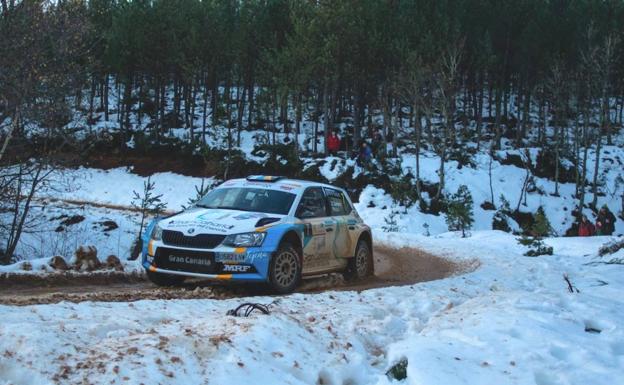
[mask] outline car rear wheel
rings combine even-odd
[[[283,243],[271,259],[269,267],[269,283],[272,289],[280,294],[292,293],[300,281],[302,268],[300,255],[294,247],[288,243]]]
[[[371,251],[366,241],[363,240],[359,240],[356,248],[355,257],[350,258],[346,269],[343,273],[345,280],[350,281],[361,280],[373,274],[373,260]]]
[[[168,287],[169,286],[177,286],[183,283],[185,279],[184,276],[168,274],[164,274],[156,272],[147,271],[147,276],[150,281],[158,286]]]

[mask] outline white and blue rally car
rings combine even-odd
[[[247,178],[226,181],[199,200],[193,207],[170,217],[158,219],[150,223],[142,238],[142,263],[150,280],[158,285],[166,286],[179,284],[188,276],[208,279],[256,282],[267,282],[277,293],[287,293],[294,290],[303,276],[342,271],[346,279],[361,279],[373,273],[372,238],[370,228],[362,221],[344,190],[326,184],[268,176],[251,176]]]

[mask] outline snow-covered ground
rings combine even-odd
[[[458,260],[478,259],[481,265],[471,273],[433,282],[357,292],[333,292],[220,300],[139,301],[132,303],[65,303],[20,307],[0,306],[0,384],[96,383],[153,384],[248,384],[397,384],[384,374],[397,362],[407,360],[407,378],[401,383],[422,385],[433,384],[615,384],[624,376],[623,265],[587,264],[599,260],[595,253],[607,237],[550,239],[546,242],[555,248],[555,256],[533,258],[521,256],[524,250],[510,234],[494,231],[479,231],[464,240],[451,233],[430,237],[412,234],[375,233],[377,240],[394,246],[414,246]],[[226,311],[248,301],[270,304],[271,314],[239,318],[225,315]],[[563,277],[565,273],[579,292],[570,293]]]
[[[47,258],[57,254],[69,258],[79,245],[95,245],[101,259],[113,253],[123,259],[127,258],[139,228],[140,216],[130,210],[135,191],[141,193],[147,178],[134,174],[130,168],[117,168],[106,170],[87,168],[58,170],[50,181],[47,189],[39,194],[37,204],[31,213],[32,222],[23,234],[17,253],[24,259]],[[448,231],[444,214],[434,215],[421,212],[417,204],[407,208],[398,206],[387,192],[370,184],[361,193],[356,208],[369,225],[379,230],[388,225],[386,221],[393,212],[398,232],[437,235]],[[494,210],[483,210],[480,204],[491,199],[488,170],[490,158],[482,153],[472,157],[476,167],[458,167],[457,161],[449,161],[446,166],[446,193],[454,192],[462,183],[467,185],[473,197],[474,230],[491,230]],[[553,196],[554,183],[548,179],[535,177],[536,191],[528,193],[525,206],[523,199],[519,207],[522,212],[535,213],[539,206],[543,207],[556,235],[563,235],[575,219],[572,214],[577,204],[574,194],[574,184],[564,183],[559,185],[560,196]],[[160,195],[169,212],[178,211],[197,195],[196,188],[213,182],[212,177],[198,178],[168,172],[152,174],[151,179],[155,186],[153,194]],[[606,146],[600,178],[607,193],[599,197],[598,205],[607,204],[617,216],[621,204],[621,196],[624,183],[618,162],[624,161],[624,149]],[[496,206],[500,207],[500,196],[504,195],[514,210],[519,202],[526,170],[510,165],[503,165],[494,159],[492,163],[492,185]],[[356,166],[354,161],[329,156],[319,170],[329,180],[335,179],[349,167]],[[423,153],[420,160],[422,180],[432,183],[437,182],[438,158],[431,153]],[[404,173],[413,172],[414,155],[402,154],[402,168]],[[84,217],[83,221],[65,226],[61,224],[68,218],[77,215]],[[617,234],[624,234],[624,220],[618,219],[615,225]],[[508,217],[512,229],[520,230],[518,224]],[[112,229],[103,224],[111,220],[117,227]],[[585,209],[588,218],[594,218],[590,210]],[[590,164],[594,161],[590,150]],[[616,161],[612,165],[606,159]],[[588,193],[587,201],[593,197]]]
[[[575,183],[559,183],[559,196],[554,196],[555,182],[544,178],[534,177],[536,191],[527,193],[526,206],[521,196],[527,170],[511,165],[504,165],[496,160],[492,160],[492,189],[496,208],[501,207],[501,194],[510,204],[512,211],[519,207],[519,211],[534,214],[541,205],[553,229],[553,235],[563,236],[576,220],[572,213],[578,205],[578,200],[575,196]],[[438,234],[448,231],[444,215],[432,215],[421,212],[417,204],[409,208],[398,206],[387,192],[373,186],[368,186],[360,196],[360,203],[356,207],[371,226],[380,228],[387,225],[385,221],[392,211],[396,212],[395,220],[400,231],[405,232]],[[448,161],[445,168],[445,192],[454,193],[462,184],[467,186],[473,198],[474,230],[492,230],[492,219],[496,211],[483,209],[480,204],[491,200],[489,169],[490,156],[484,153],[480,153],[472,157],[476,167],[459,167],[456,161]],[[606,194],[598,197],[598,207],[607,204],[616,216],[621,209],[621,197],[624,192],[622,165],[624,161],[624,149],[607,145],[601,157],[603,165],[600,169],[599,179]],[[438,183],[439,158],[430,153],[425,153],[420,157],[421,179],[431,183]],[[403,173],[413,172],[416,161],[414,155],[403,154],[402,159]],[[620,219],[615,223],[615,234],[624,234],[624,221]],[[588,151],[588,164],[593,164],[595,157],[595,151]],[[513,219],[507,218],[512,229],[520,229]],[[596,216],[587,208],[583,212],[592,220]],[[594,196],[587,192],[585,203],[589,203]],[[588,179],[593,180],[593,169],[588,171]],[[537,151],[532,151],[534,163]]]

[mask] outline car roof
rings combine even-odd
[[[284,191],[284,190],[296,193],[303,192],[308,187],[324,187],[336,189],[344,191],[342,188],[318,182],[286,178],[279,178],[274,181],[252,180],[244,178],[237,179],[232,179],[223,183],[218,187],[247,187],[260,186],[276,190]]]

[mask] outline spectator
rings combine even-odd
[[[327,146],[329,154],[335,156],[340,149],[341,140],[336,131],[332,131],[328,137],[327,142]]]
[[[365,140],[362,144],[359,155],[359,164],[362,165],[367,165],[372,159],[372,150],[371,148]]]
[[[586,215],[582,215],[582,218],[580,223],[579,224],[578,235],[582,237],[595,235],[595,226],[591,223],[593,222],[589,221]]]
[[[606,204],[601,207],[598,213],[596,223],[597,235],[612,235],[615,229],[614,224],[616,220],[615,216],[609,209]]]

